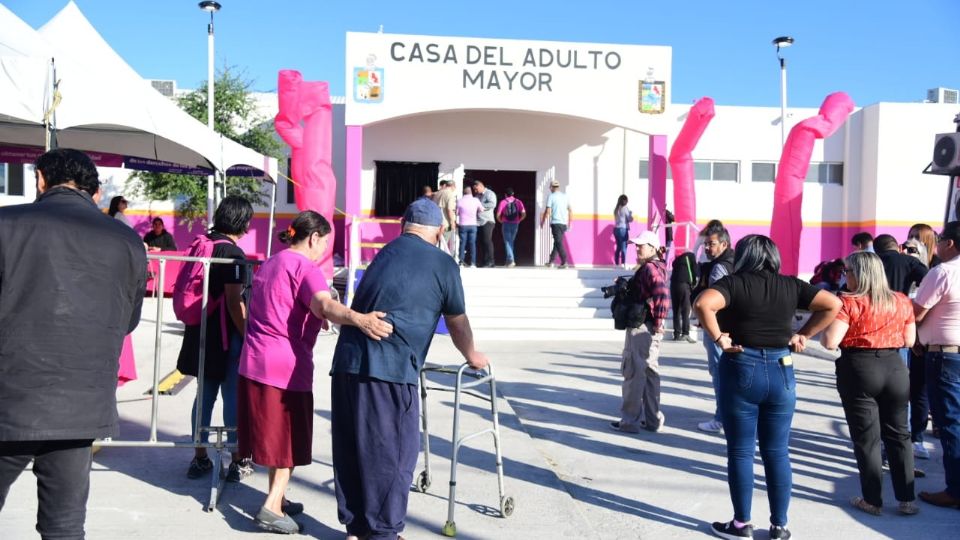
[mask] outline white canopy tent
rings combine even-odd
[[[211,131],[155,90],[143,79],[110,47],[71,1],[39,31],[34,30],[0,3],[0,113],[0,142],[41,147],[44,141],[43,124],[46,97],[50,91],[49,62],[54,61],[62,101],[55,111],[58,139],[61,146],[166,161],[186,166],[214,168],[222,172],[235,165],[245,165],[262,171],[272,179],[276,177],[276,161]]]
[[[275,195],[278,162],[214,132],[155,90],[142,78],[109,46],[71,0],[63,9],[37,32],[0,3],[0,102],[0,143],[38,147],[44,147],[46,134],[44,117],[52,87],[51,62],[55,72],[61,101],[54,111],[57,142],[60,146],[168,162],[187,167],[203,167],[225,173],[230,167],[245,166],[263,172]]]

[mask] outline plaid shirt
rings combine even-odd
[[[646,301],[650,310],[650,315],[653,319],[655,328],[663,327],[663,322],[668,316],[671,305],[669,288],[666,278],[667,274],[665,264],[661,261],[655,260],[643,265],[637,272],[635,277],[639,277],[639,301]]]

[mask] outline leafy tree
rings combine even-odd
[[[243,145],[269,156],[282,158],[285,145],[274,136],[271,122],[257,114],[254,98],[250,94],[251,81],[225,67],[215,80],[214,128],[217,132]],[[136,172],[130,176],[130,189],[134,195],[152,200],[174,200],[180,216],[190,221],[206,215],[207,177],[164,173]],[[253,204],[264,204],[268,202],[262,191],[260,182],[257,178],[227,176],[226,181],[228,195],[238,195],[247,199]],[[198,89],[185,95],[178,99],[179,106],[195,118],[207,124],[207,82],[203,81]]]

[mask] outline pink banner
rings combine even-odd
[[[694,166],[692,153],[715,114],[714,101],[707,96],[699,100],[692,106],[671,150],[669,158],[674,187],[674,214],[676,223],[696,222],[696,202]],[[690,250],[693,244],[692,239],[687,238],[688,230],[686,226],[677,226],[674,235],[674,245]]]
[[[329,95],[328,82],[305,82],[299,72],[292,70],[280,70],[278,77],[279,112],[275,119],[275,127],[279,135],[292,149],[291,176],[295,184],[295,200],[299,210],[313,210],[324,216],[332,226],[335,208],[336,180],[332,168],[332,106]],[[334,244],[334,233],[331,228],[330,238],[320,264],[326,276],[331,279],[333,275],[332,251]]]
[[[854,108],[854,103],[848,95],[842,92],[837,92],[827,96],[820,108],[818,115],[804,120],[792,128],[783,149],[776,177],[773,212],[770,230],[770,236],[779,249],[781,257],[781,274],[795,276],[799,273],[800,241],[802,229],[802,202],[804,181],[808,170],[815,140],[829,137],[844,123]]]

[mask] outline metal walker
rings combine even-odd
[[[453,446],[449,487],[447,520],[441,531],[444,536],[453,537],[457,534],[454,517],[458,455],[461,445],[468,440],[489,433],[493,435],[495,450],[500,512],[502,517],[509,517],[513,513],[515,506],[513,497],[505,496],[504,487],[496,388],[496,381],[492,366],[488,365],[487,372],[481,371],[465,373],[468,368],[468,364],[445,366],[426,363],[420,373],[421,414],[423,438],[423,448],[425,468],[417,478],[416,489],[421,492],[426,492],[431,484],[430,449],[427,398],[427,390],[452,391],[455,396],[454,415],[452,437]],[[461,396],[465,393],[482,400],[490,401],[493,427],[460,437],[460,412]],[[428,386],[426,377],[429,372],[456,375],[456,382],[453,388],[446,386]],[[489,386],[489,396],[465,391],[484,384]],[[471,381],[464,381],[465,377],[475,379]]]

